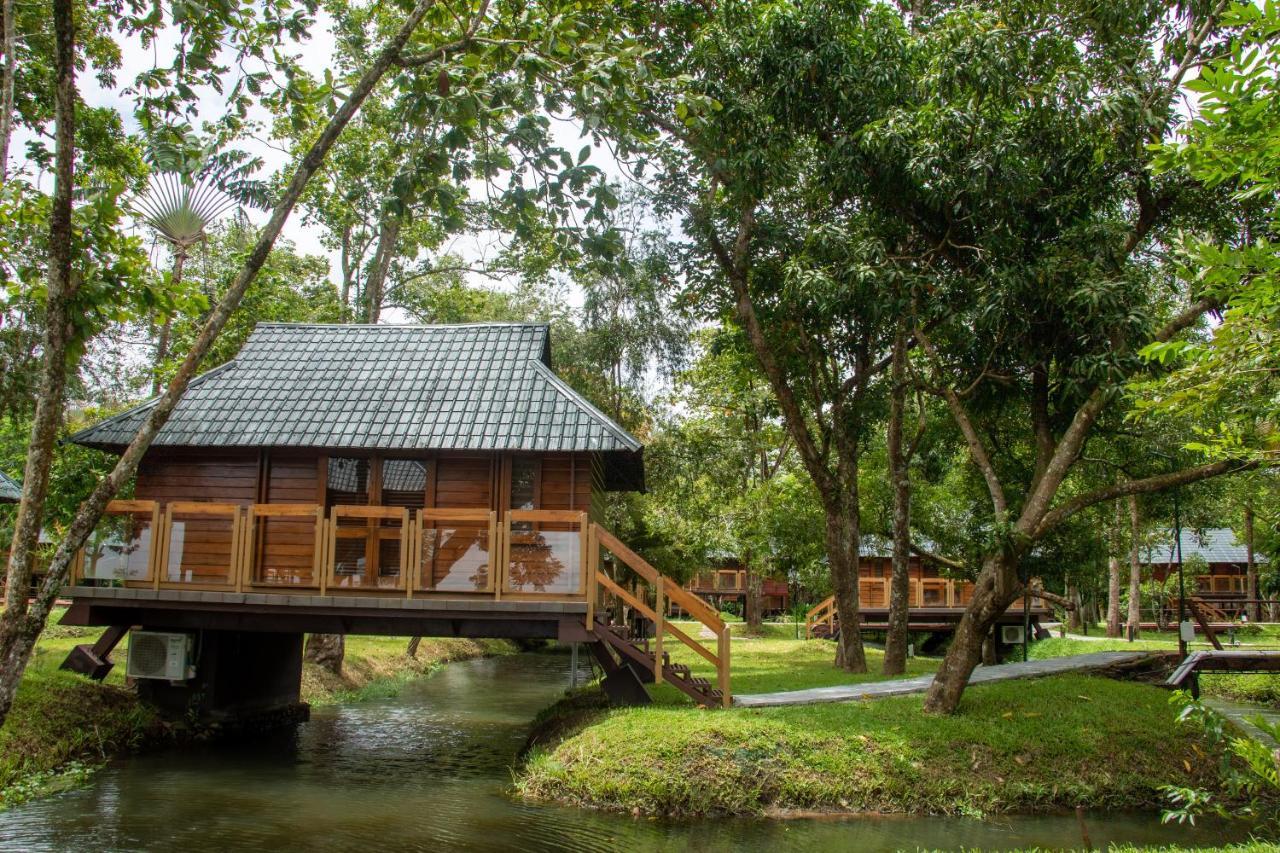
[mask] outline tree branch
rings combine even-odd
[[[962,562],[958,560],[934,553],[913,542],[909,546],[911,551],[923,560],[933,563],[946,568],[958,571],[968,571],[968,567]]]
[[[1168,473],[1135,480],[1126,480],[1074,497],[1046,514],[1034,530],[1034,536],[1038,538],[1082,510],[1102,502],[1131,495],[1151,493],[1189,484],[1214,477],[1257,468],[1260,463],[1256,461],[1222,460]]]
[[[963,435],[972,460],[985,480],[996,514],[1002,517],[1007,511],[1007,502],[1002,485],[985,446],[955,389],[949,386],[944,385],[938,389],[952,414]],[[937,369],[939,364],[937,353],[923,329],[917,326],[915,336],[920,345]]]

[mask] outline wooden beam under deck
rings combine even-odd
[[[63,594],[73,601],[61,623],[76,626],[136,625],[182,630],[209,629],[272,632],[337,633],[374,635],[558,640],[564,642],[590,642],[584,628],[586,603],[447,598],[355,597],[279,594],[231,593],[179,590],[140,590],[117,588],[69,587]]]

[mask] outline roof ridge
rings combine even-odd
[[[610,432],[619,440],[625,444],[631,445],[633,450],[640,450],[643,445],[625,429],[610,417],[601,411],[593,404],[556,375],[553,370],[540,360],[530,359],[536,371],[547,379],[558,389],[600,422],[603,427]]]
[[[408,323],[404,324],[358,323],[301,323],[273,321],[261,321],[255,324],[255,330],[261,328],[301,328],[385,330],[414,329],[420,330],[478,328],[535,328],[550,329],[550,322],[534,322],[500,321],[446,324],[436,323]]]

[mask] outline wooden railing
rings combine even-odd
[[[156,589],[309,593],[321,595],[485,595],[495,598],[585,601],[592,581],[586,569],[589,522],[586,513],[554,510],[510,511],[500,523],[492,510],[361,506],[335,506],[328,509],[312,504],[238,504],[195,502],[113,501],[74,565],[72,582],[114,583]]]
[[[972,597],[974,587],[972,583],[943,578],[912,578],[909,583],[909,594],[908,607],[914,610],[937,608],[957,608],[967,606]],[[816,633],[834,634],[837,618],[834,596],[829,596],[810,609],[806,615],[807,636],[812,639]],[[886,578],[860,578],[859,583],[859,604],[861,608],[885,609],[889,607],[891,580]],[[1032,609],[1040,609],[1045,606],[1042,600],[1033,596],[1031,602]]]
[[[588,575],[592,584],[588,589],[588,625],[593,624],[598,595],[612,596],[654,624],[653,672],[656,684],[663,681],[663,664],[666,639],[672,637],[690,649],[714,667],[722,705],[727,708],[732,702],[730,679],[730,642],[728,626],[714,609],[671,579],[664,576],[607,530],[594,523],[590,525],[588,547]],[[629,591],[600,569],[600,549],[605,549],[633,572],[652,591],[652,606],[646,593]],[[668,602],[673,602],[716,636],[716,652],[712,651],[669,621],[666,616]]]

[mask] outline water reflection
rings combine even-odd
[[[514,802],[507,797],[512,759],[525,738],[529,718],[555,698],[568,682],[568,656],[525,655],[452,665],[391,700],[317,710],[312,721],[294,732],[247,745],[212,747],[131,759],[97,775],[90,786],[0,814],[0,848],[7,850],[345,851],[366,849],[420,851],[667,850],[878,850],[973,847],[988,848],[1081,846],[1075,817],[1040,817],[986,822],[936,818],[777,821],[749,820],[660,821]],[[1226,841],[1221,827],[1169,828],[1150,816],[1112,816],[1090,819],[1092,842],[1100,847],[1108,842],[1208,844]]]

